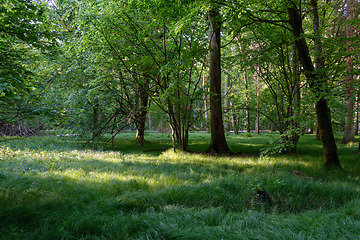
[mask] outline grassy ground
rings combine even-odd
[[[242,152],[243,156],[222,157],[163,150],[171,147],[169,134],[147,133],[144,148],[140,148],[134,140],[134,133],[123,133],[114,142],[112,151],[110,143],[102,147],[105,151],[85,149],[70,137],[39,137],[8,140],[0,144],[0,239],[358,239],[360,235],[360,157],[356,153],[357,144],[338,147],[343,170],[324,171],[321,144],[311,135],[302,136],[298,148],[298,153],[290,156],[258,156],[261,151],[276,134],[265,134],[249,137],[244,134],[227,136],[230,148],[236,152]],[[190,150],[196,152],[204,151],[209,145],[209,134],[193,133],[190,137]],[[341,133],[336,138],[341,139]]]

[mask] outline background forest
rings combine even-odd
[[[123,130],[137,130],[136,138],[143,142],[145,129],[159,131],[173,131],[175,146],[182,150],[187,150],[189,131],[210,131],[210,102],[221,102],[220,111],[214,109],[224,122],[214,128],[226,128],[224,132],[258,134],[262,131],[279,131],[284,152],[295,152],[299,136],[306,133],[314,133],[318,135],[322,128],[317,121],[317,103],[324,99],[331,112],[331,122],[334,131],[345,132],[342,143],[355,142],[354,135],[359,133],[359,56],[358,1],[277,1],[264,3],[255,1],[121,1],[3,1],[1,9],[1,135],[29,135],[40,129],[55,130],[91,137],[93,141],[107,133],[114,136]],[[218,59],[220,72],[217,77],[209,64],[209,45],[213,36],[209,27],[209,21],[222,33]],[[300,21],[296,26],[291,23],[291,10],[297,13]],[[219,83],[210,90],[213,79]],[[301,34],[294,35],[298,26]],[[302,48],[299,39],[307,49]],[[311,74],[316,75],[312,81]]]
[[[360,72],[360,0],[354,0],[126,0],[120,1],[86,0],[0,0],[0,224],[0,238],[14,239],[170,239],[260,239],[264,236],[280,239],[341,239],[343,230],[352,239],[360,234],[359,182]]]
[[[174,147],[187,150],[189,131],[210,131],[210,102],[221,102],[220,110],[213,110],[224,121],[213,126],[224,126],[225,132],[237,134],[241,131],[250,134],[258,134],[262,131],[279,131],[283,152],[295,152],[299,136],[306,133],[314,133],[320,138],[322,126],[317,121],[317,103],[324,100],[330,109],[332,130],[344,132],[343,143],[354,142],[354,137],[359,131],[359,37],[359,1],[276,1],[264,3],[260,1],[121,1],[2,1],[1,12],[1,135],[30,135],[41,129],[54,130],[86,136],[93,141],[107,133],[114,136],[123,130],[137,130],[137,140],[144,142],[144,129],[160,132],[173,132]],[[209,64],[209,48],[213,36],[209,27],[210,22],[218,29],[220,45],[218,60],[220,74],[216,75]],[[291,9],[297,14],[300,22],[292,24]],[[211,81],[218,81],[217,85],[211,90]]]

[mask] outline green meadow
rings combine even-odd
[[[227,136],[228,144],[233,151],[243,153],[229,156],[206,155],[202,153],[208,147],[210,136],[204,133],[194,133],[190,135],[190,152],[173,151],[169,134],[146,133],[146,141],[143,148],[134,141],[135,133],[122,133],[112,142],[101,142],[91,146],[76,137],[39,136],[26,138],[2,138],[0,148],[0,239],[220,239],[358,239],[360,235],[360,156],[356,154],[357,144],[339,145],[338,151],[343,169],[324,169],[321,142],[315,140],[313,135],[302,136],[298,146],[298,153],[293,155],[261,155],[262,149],[271,147],[270,141],[277,137],[276,133],[265,133],[249,137],[245,133]],[[341,140],[342,134],[336,134],[337,142]]]

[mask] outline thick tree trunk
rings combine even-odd
[[[210,116],[211,134],[211,138],[210,145],[207,152],[225,153],[229,153],[231,152],[227,144],[225,137],[224,129],[222,112],[221,89],[221,68],[220,63],[221,59],[220,50],[220,37],[221,21],[220,17],[219,10],[213,7],[209,12],[209,21],[210,25],[209,29],[210,39],[209,67],[210,89]]]
[[[328,108],[327,101],[323,94],[320,94],[324,91],[323,88],[326,83],[323,69],[319,69],[319,71],[315,71],[313,63],[311,59],[307,43],[304,38],[302,24],[302,19],[299,11],[293,3],[289,2],[287,6],[287,10],[290,24],[292,29],[292,33],[295,39],[295,44],[299,55],[299,59],[304,69],[307,80],[311,89],[312,89],[319,99],[316,103],[316,112],[321,141],[322,141],[324,154],[324,166],[332,166],[341,167],[337,153],[337,149],[332,129],[330,113]],[[317,3],[315,0],[311,0],[312,6]]]
[[[318,122],[319,130],[320,137],[323,144],[324,156],[325,161],[325,165],[333,165],[340,166],[340,165],[337,153],[337,147],[335,142],[334,135],[332,129],[330,114],[330,111],[328,107],[326,99],[322,98],[316,103],[316,110]]]
[[[314,128],[313,132],[315,136],[315,140],[321,141],[319,140],[321,140],[320,133],[317,121],[316,121],[314,125]]]
[[[346,28],[348,43],[348,48],[347,50],[349,55],[347,59],[347,72],[346,87],[347,97],[346,104],[347,112],[345,118],[345,123],[344,134],[341,143],[346,144],[350,142],[355,142],[355,132],[353,124],[354,124],[354,120],[353,111],[354,107],[353,96],[353,76],[352,72],[353,68],[352,58],[353,46],[351,40],[353,37],[353,29],[352,25],[348,24]],[[346,4],[347,20],[349,21],[353,20],[353,0],[346,0]]]

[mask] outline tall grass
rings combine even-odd
[[[275,135],[269,133],[251,137],[241,134],[237,136],[227,136],[230,147],[234,152],[242,152],[243,156],[211,156],[199,153],[190,153],[163,149],[171,148],[171,140],[168,134],[147,133],[145,145],[142,149],[134,140],[134,133],[122,133],[114,142],[113,149],[111,144],[100,143],[99,150],[84,149],[75,138],[37,137],[22,139],[12,139],[1,143],[0,160],[0,239],[347,239],[355,239],[360,235],[359,158],[356,154],[356,145],[338,146],[343,170],[327,171],[323,169],[321,143],[314,140],[312,135],[303,136],[300,141],[297,154],[291,155],[258,157],[260,152]],[[193,133],[190,137],[190,151],[197,152],[205,150],[209,143],[209,134]]]

